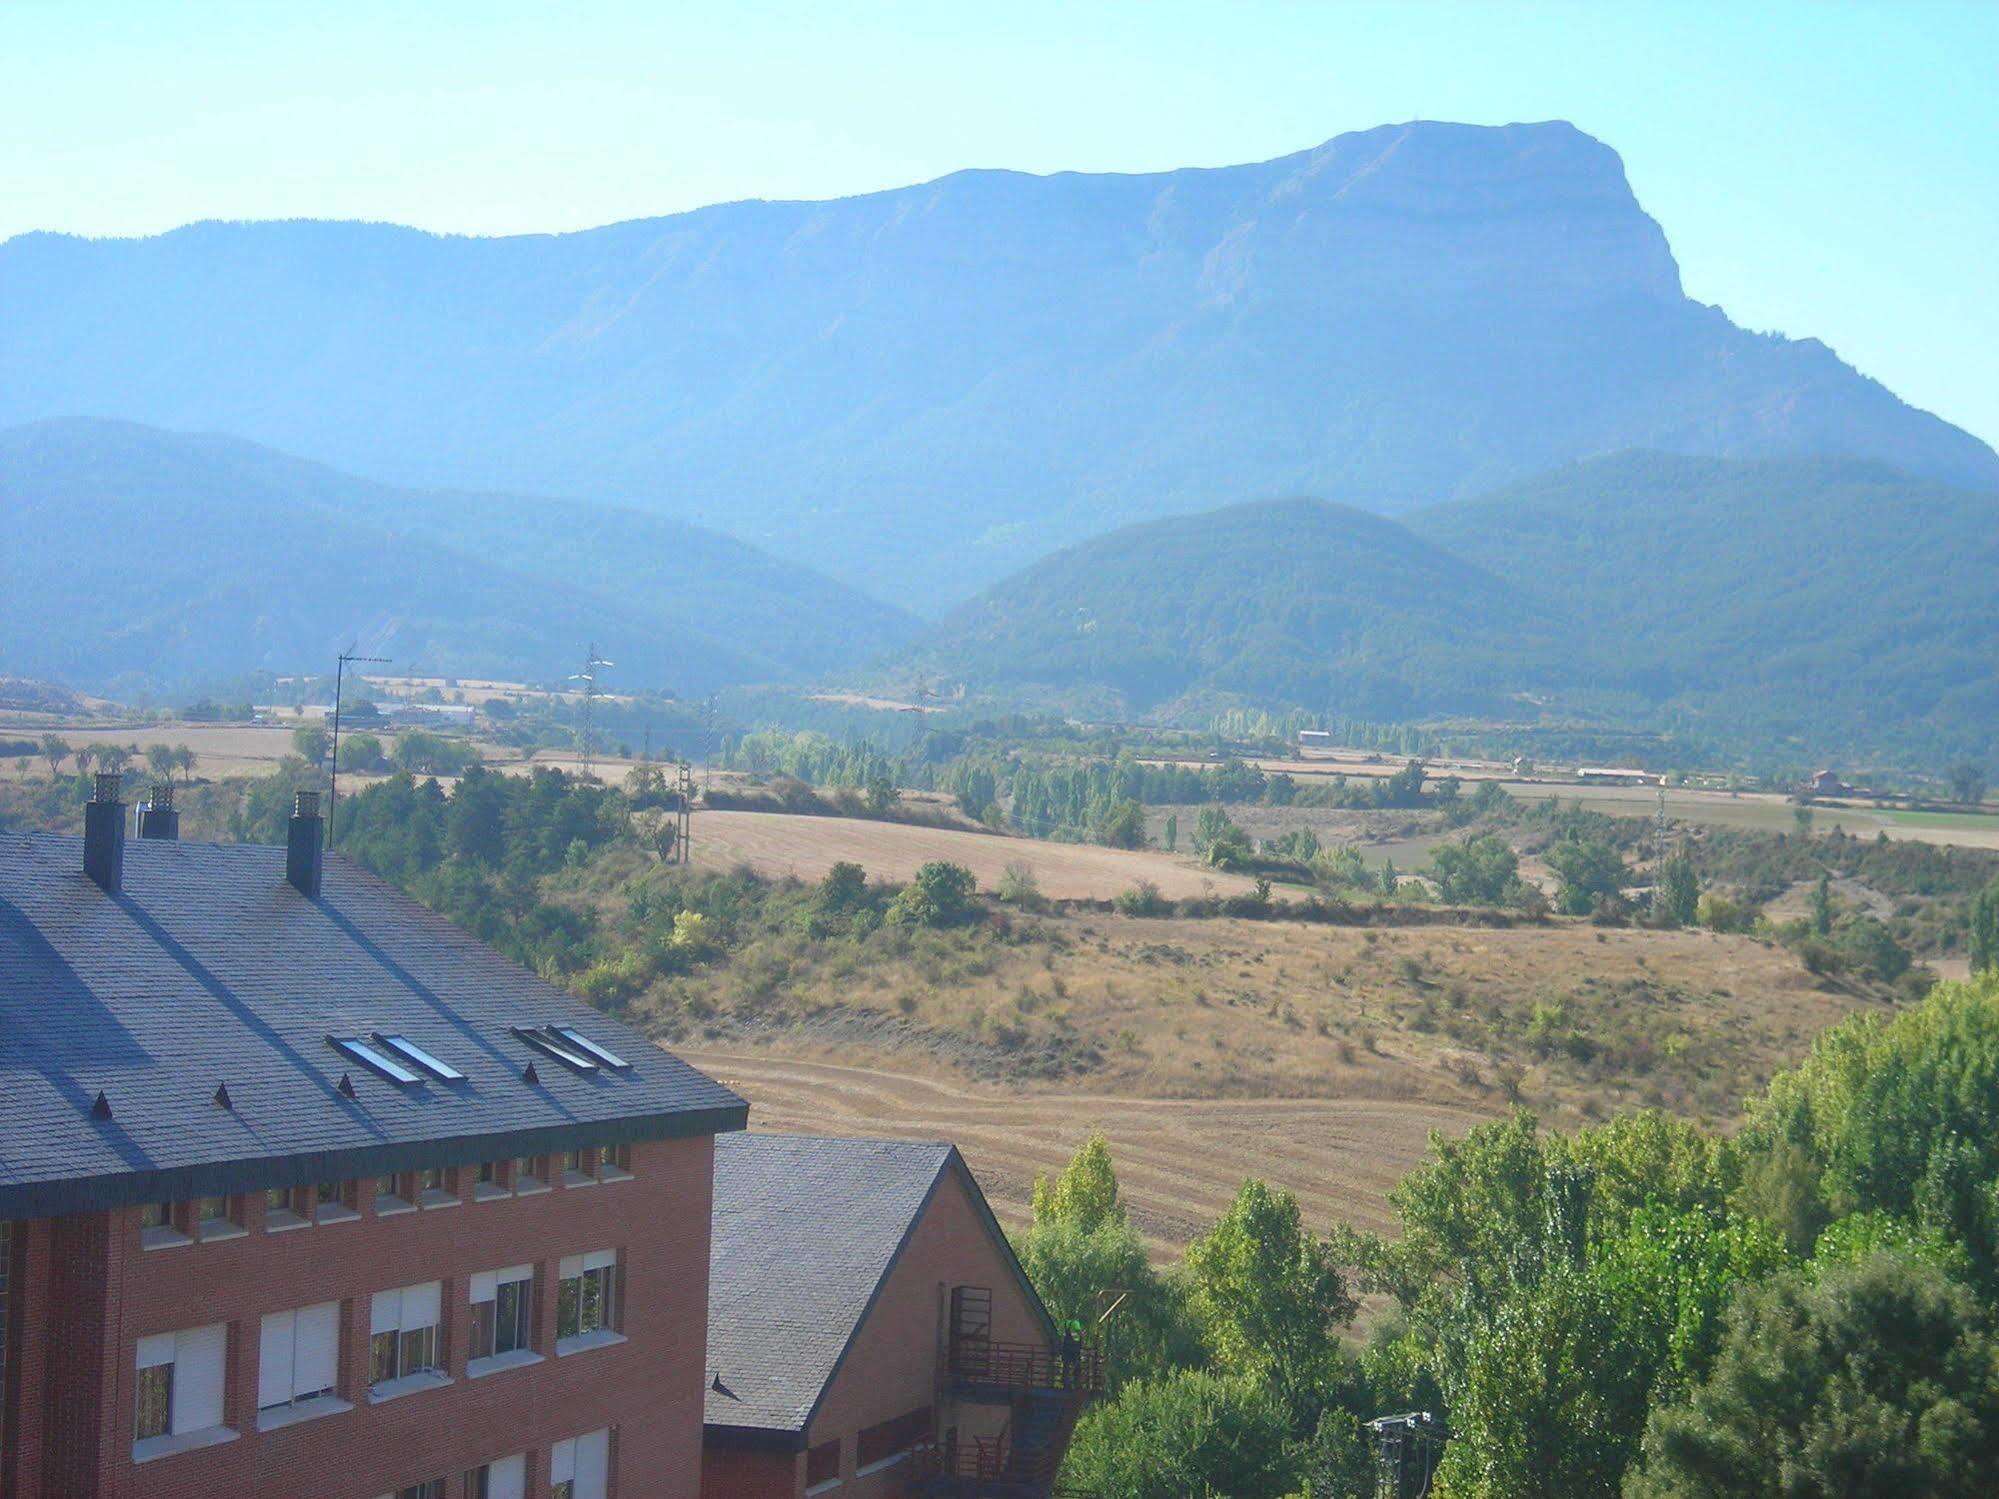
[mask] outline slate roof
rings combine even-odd
[[[735,1133],[716,1139],[705,1420],[709,1433],[776,1438],[775,1446],[801,1444],[813,1414],[926,1206],[946,1176],[957,1176],[1024,1288],[1026,1281],[964,1160],[950,1144]],[[933,1351],[927,1346],[912,1353],[927,1359]]]
[[[321,897],[311,901],[286,882],[284,848],[136,840],[125,844],[123,892],[111,896],[83,875],[81,837],[0,834],[0,1217],[23,1217],[440,1165],[612,1142],[741,1129],[748,1105],[730,1090],[511,961],[337,854],[326,856]],[[466,1074],[466,1081],[397,1086],[336,1052],[327,1036],[400,1032]],[[634,1065],[581,1076],[512,1034],[509,1026],[566,1023]],[[112,1109],[109,1121],[91,1116],[100,1089]],[[344,1072],[353,1080],[354,1100],[337,1091]],[[233,1109],[213,1102],[224,1083]]]

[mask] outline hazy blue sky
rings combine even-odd
[[[202,217],[364,217],[477,234],[572,228],[745,197],[826,197],[903,184],[968,166],[1133,171],[1266,159],[1347,130],[1420,117],[1490,123],[1565,117],[1620,150],[1641,203],[1664,224],[1691,292],[1751,327],[1819,337],[1911,401],[1999,441],[1999,0],[1897,0],[1893,3],[1503,3],[956,4],[728,3],[175,3],[171,0],[0,0],[0,238],[29,229],[137,235]]]

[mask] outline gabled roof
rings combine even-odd
[[[705,1420],[710,1436],[762,1439],[786,1447],[801,1443],[823,1396],[939,1186],[949,1177],[958,1179],[1032,1306],[1048,1320],[960,1153],[949,1144],[734,1133],[716,1140]]]
[[[83,875],[81,838],[0,834],[0,1217],[38,1216],[138,1201],[244,1190],[610,1142],[741,1129],[748,1106],[730,1090],[509,960],[394,888],[335,855],[326,856],[321,897],[312,901],[286,882],[284,848],[136,840],[126,844],[122,893],[109,895]],[[465,1076],[397,1085],[333,1048],[328,1036],[370,1037],[402,1034]],[[568,1024],[632,1065],[582,1075],[512,1033],[511,1027]],[[101,1091],[111,1117],[92,1115]]]

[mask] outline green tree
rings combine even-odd
[[[1254,859],[1254,847],[1249,837],[1220,806],[1202,807],[1197,816],[1194,832],[1194,845],[1197,854],[1211,867],[1228,870],[1242,869]]]
[[[976,880],[969,870],[957,864],[943,861],[930,861],[920,866],[909,883],[896,896],[889,906],[888,920],[902,924],[932,927],[947,927],[966,924],[978,918],[979,908],[975,900]]]
[[[1296,1198],[1251,1178],[1209,1234],[1191,1243],[1185,1254],[1192,1302],[1217,1369],[1258,1379],[1277,1392],[1291,1413],[1302,1413],[1312,1392],[1324,1386],[1338,1361],[1338,1329],[1352,1319],[1357,1307],[1328,1245],[1305,1230]]]
[[[1271,1392],[1253,1380],[1182,1370],[1125,1387],[1117,1399],[1091,1408],[1079,1422],[1062,1471],[1063,1487],[1109,1499],[1277,1499],[1293,1490],[1294,1475],[1287,1447],[1287,1412]]]
[[[300,724],[292,730],[291,738],[295,752],[309,764],[317,766],[323,763],[327,753],[330,737],[327,729],[322,723]]]
[[[1570,915],[1586,915],[1596,908],[1600,900],[1620,900],[1627,872],[1622,859],[1615,849],[1600,841],[1566,837],[1551,846],[1544,858],[1559,880],[1556,901],[1561,910]]]
[[[1995,877],[1974,900],[1970,918],[1969,947],[1970,968],[1975,973],[1999,969],[1999,875]]]
[[[1701,891],[1693,861],[1682,853],[1666,859],[1660,868],[1657,890],[1657,913],[1661,920],[1673,926],[1690,926],[1696,922]]]
[[[1177,846],[1178,828],[1178,821],[1177,814],[1169,814],[1166,819],[1164,829],[1165,844],[1168,852],[1174,852]]]
[[[1377,1472],[1374,1443],[1360,1419],[1350,1410],[1334,1408],[1323,1413],[1310,1439],[1302,1444],[1298,1456],[1301,1481],[1306,1499],[1376,1499]]]
[[[1801,803],[1794,808],[1793,819],[1793,830],[1796,837],[1801,840],[1809,838],[1812,831],[1814,816],[1812,807],[1808,804]]]
[[[1097,829],[1097,841],[1111,847],[1129,849],[1137,849],[1146,846],[1145,809],[1141,803],[1128,796],[1112,802],[1103,814]]]
[[[1949,770],[1947,778],[1953,800],[1960,803],[1976,805],[1982,801],[1987,785],[1987,777],[1983,766],[1975,762],[1965,761],[1955,765]]]
[[[175,766],[181,772],[183,786],[191,785],[192,776],[199,758],[196,752],[186,744],[177,744],[174,750]]]
[[[344,736],[339,749],[339,768],[346,771],[365,772],[381,769],[386,763],[381,742],[376,735],[366,732],[355,732]]]
[[[1508,903],[1516,897],[1519,887],[1517,855],[1502,839],[1492,834],[1483,834],[1454,843],[1441,844],[1432,852],[1429,871],[1441,897],[1450,903],[1496,905]]]
[[[1985,1311],[1970,1293],[1934,1266],[1887,1253],[1819,1275],[1788,1274],[1746,1290],[1731,1310],[1724,1342],[1711,1373],[1684,1402],[1655,1410],[1645,1437],[1642,1466],[1626,1490],[1631,1499],[1840,1499],[1846,1496],[1905,1495],[1949,1499],[1988,1495],[1999,1464],[1999,1356]]]
[[[73,753],[72,747],[67,740],[53,733],[44,733],[39,739],[39,754],[49,763],[51,779],[60,777],[62,762]]]
[[[897,804],[897,787],[885,764],[877,764],[866,777],[864,784],[865,803],[870,814],[876,817],[883,817]]]
[[[1032,1190],[1033,1224],[1066,1223],[1087,1233],[1105,1224],[1127,1221],[1106,1137],[1100,1129],[1093,1130],[1062,1172],[1052,1179],[1037,1174]]]
[[[1833,924],[1833,911],[1829,873],[1821,873],[1812,893],[1810,907],[1812,929],[1818,935],[1823,937],[1831,935]]]
[[[174,750],[164,742],[155,742],[146,747],[145,756],[149,770],[159,780],[171,779],[175,764]]]

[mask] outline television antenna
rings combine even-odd
[[[597,673],[599,669],[612,667],[616,664],[600,657],[593,642],[587,647],[587,657],[581,672],[571,676],[570,680],[583,683],[582,736],[582,771],[585,776],[593,774],[594,757],[594,702],[597,695]]]
[[[340,653],[337,659],[336,692],[334,707],[326,840],[328,846],[332,845],[334,822],[333,814],[337,804],[338,756],[345,667],[351,663],[392,664],[391,659],[355,654],[355,644],[350,644],[348,651]]]

